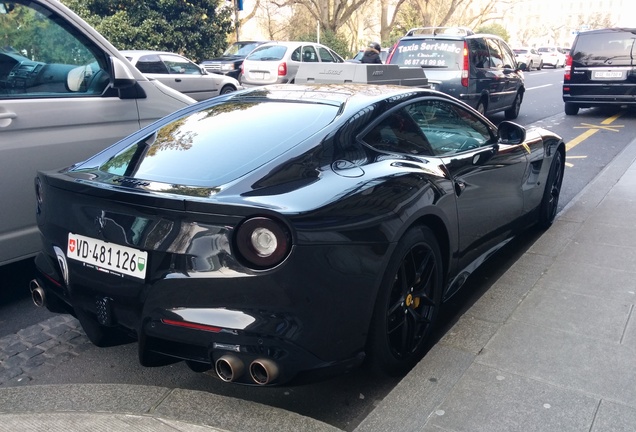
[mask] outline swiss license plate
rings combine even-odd
[[[596,79],[614,79],[614,80],[623,78],[623,72],[621,71],[595,71],[593,74],[593,78]]]
[[[147,252],[128,247],[91,238],[71,233],[69,233],[68,238],[67,253],[67,257],[84,263],[88,266],[100,271],[121,275],[125,275],[140,279],[144,279],[146,274]]]

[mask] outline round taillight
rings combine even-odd
[[[287,228],[281,223],[266,217],[254,217],[243,222],[237,229],[235,238],[236,240],[236,247],[242,259],[251,267],[258,269],[265,269],[273,267],[281,263],[287,256],[291,247],[291,237]]]

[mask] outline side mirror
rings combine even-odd
[[[67,87],[69,91],[73,92],[86,91],[86,82],[88,78],[92,75],[92,69],[87,65],[76,67],[70,70],[67,76]]]
[[[507,144],[511,145],[520,144],[525,141],[526,137],[526,132],[525,128],[513,122],[507,121],[502,121],[498,127],[498,142],[503,144]]]
[[[133,75],[128,67],[120,59],[110,56],[112,70],[111,77],[113,77],[113,87],[117,89],[122,89],[134,86],[137,82],[136,78]]]

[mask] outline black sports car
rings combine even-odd
[[[179,111],[126,138],[88,160],[57,172],[39,172],[35,182],[38,220],[44,246],[36,261],[40,276],[31,283],[35,302],[52,310],[70,312],[78,318],[91,341],[103,347],[132,336],[138,340],[140,363],[155,366],[184,359],[195,370],[215,369],[221,380],[250,384],[281,384],[301,375],[341,372],[367,361],[387,373],[403,373],[421,358],[440,304],[462,285],[470,273],[521,229],[537,223],[548,228],[555,217],[564,170],[565,146],[560,137],[544,129],[528,129],[506,121],[497,127],[468,106],[444,94],[419,88],[351,84],[261,87],[214,98]]]

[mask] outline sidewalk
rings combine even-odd
[[[552,226],[459,320],[434,348],[356,428],[356,432],[414,431],[435,432],[548,432],[615,432],[636,430],[636,227],[636,139],[565,208]],[[62,386],[29,386],[0,388],[0,431],[70,431],[74,432],[167,431],[339,431],[333,427],[307,417],[252,402],[201,392],[144,386],[86,384]]]

